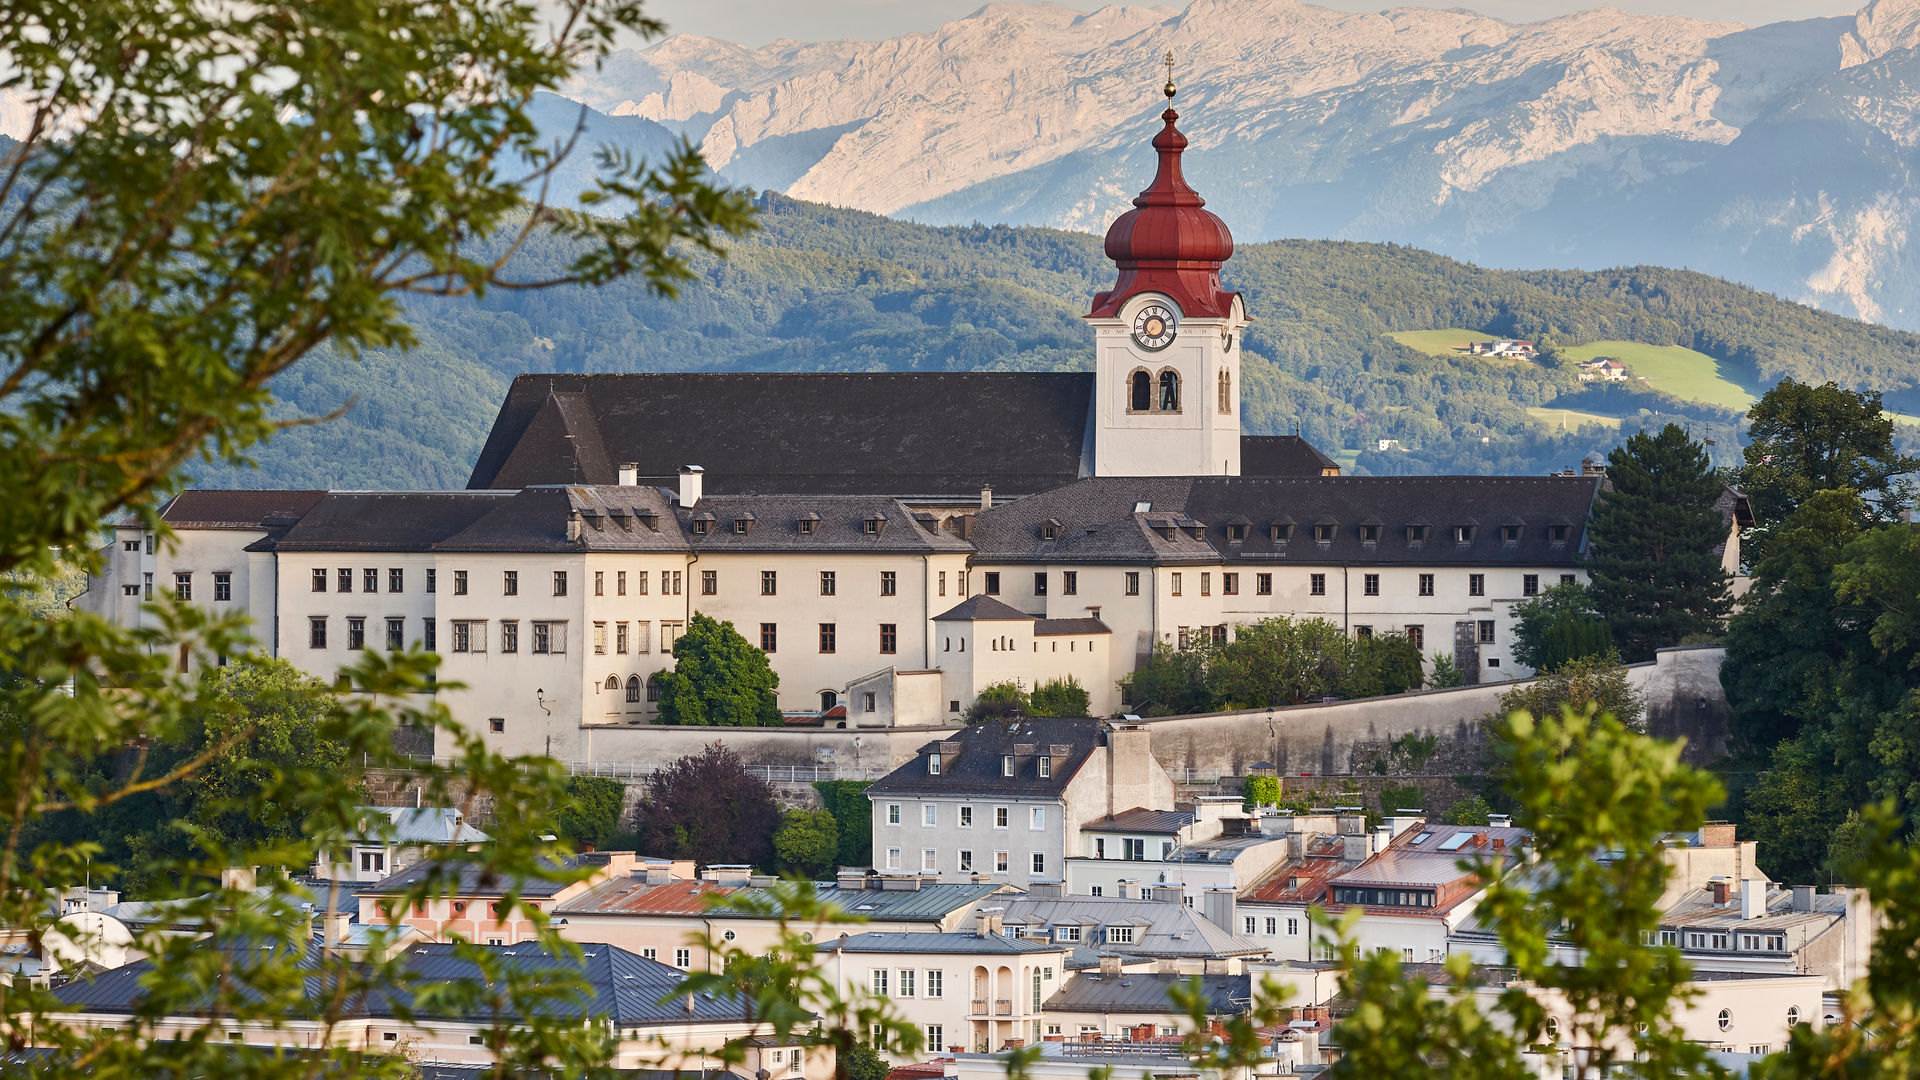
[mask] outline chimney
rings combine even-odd
[[[1203,912],[1206,918],[1217,926],[1231,933],[1239,933],[1235,928],[1236,898],[1233,888],[1208,888],[1203,897]]]
[[[1117,956],[1100,956],[1099,961],[1099,972],[1103,975],[1118,975],[1122,973],[1122,958]]]
[[[1719,875],[1710,879],[1708,884],[1711,894],[1712,902],[1716,905],[1726,904],[1729,900],[1730,892],[1730,884],[1727,878]]]
[[[865,868],[853,867],[840,867],[837,873],[836,884],[839,889],[847,891],[865,891],[867,883],[867,874]]]
[[[1376,827],[1373,831],[1373,841],[1372,850],[1376,852],[1383,851],[1389,846],[1394,836],[1393,828],[1387,824]]]
[[[1765,917],[1767,913],[1767,882],[1758,878],[1745,878],[1740,883],[1741,890],[1740,899],[1742,921]]]
[[[1364,862],[1370,855],[1368,836],[1363,835],[1346,835],[1341,838],[1344,844],[1343,861],[1354,863]]]
[[[1488,820],[1489,827],[1506,828],[1512,827],[1512,820],[1510,815],[1500,814],[1490,814]]]
[[[638,464],[631,462],[620,464],[618,471],[618,486],[638,486]]]
[[[1003,908],[983,908],[976,913],[975,934],[977,938],[989,938],[1003,936]]]
[[[980,494],[980,510],[990,510],[993,506],[992,489],[990,485],[983,485]]]
[[[682,467],[679,474],[678,503],[681,507],[692,507],[702,499],[704,470],[701,466],[688,465]]]
[[[1812,885],[1794,885],[1792,889],[1792,911],[1802,913],[1811,913],[1814,909],[1814,899],[1816,892],[1816,887]]]
[[[222,889],[245,891],[252,891],[255,887],[255,867],[228,867],[222,871],[220,882]]]
[[[674,877],[670,864],[660,863],[648,863],[644,872],[646,885],[663,885],[673,883]]]

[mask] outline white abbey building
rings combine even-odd
[[[1093,299],[1094,373],[528,375],[515,380],[465,490],[425,492],[186,491],[164,507],[171,542],[125,523],[80,604],[129,624],[152,618],[141,605],[161,593],[253,618],[265,649],[327,679],[359,650],[424,645],[441,653],[451,712],[505,749],[591,761],[593,731],[653,721],[648,678],[672,663],[671,644],[696,611],[727,621],[767,651],[780,679],[780,707],[853,727],[951,724],[987,683],[1077,677],[1102,715],[1124,711],[1116,685],[1154,646],[1231,637],[1234,626],[1277,614],[1326,617],[1355,634],[1408,633],[1429,653],[1451,653],[1473,680],[1525,674],[1510,656],[1510,604],[1560,581],[1581,579],[1586,520],[1602,477],[1349,477],[1300,438],[1247,436],[1240,429],[1242,299],[1220,285],[1232,237],[1180,174],[1184,140],[1170,108],[1154,141],[1159,172],[1105,239],[1118,281]]]

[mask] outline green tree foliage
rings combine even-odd
[[[1091,715],[1091,705],[1089,693],[1071,675],[1065,678],[1043,682],[1035,687],[1028,704],[1030,715],[1038,717],[1087,717]]]
[[[1212,710],[1217,697],[1208,679],[1211,646],[1200,645],[1178,650],[1165,643],[1157,643],[1148,658],[1137,668],[1118,683],[1124,700],[1138,714],[1150,716],[1182,715]]]
[[[1403,634],[1387,633],[1355,638],[1352,642],[1350,656],[1337,692],[1344,699],[1398,694],[1421,688],[1424,676],[1421,651]]]
[[[567,781],[564,801],[554,812],[554,825],[559,836],[579,846],[602,847],[620,831],[626,785],[609,777],[575,776]]]
[[[1753,539],[1759,555],[1772,546],[1766,534],[1821,491],[1850,490],[1860,496],[1858,528],[1887,523],[1912,502],[1914,487],[1910,474],[1920,469],[1920,459],[1898,452],[1894,419],[1884,414],[1878,390],[1858,392],[1829,383],[1813,385],[1787,378],[1768,391],[1749,413],[1749,442],[1743,452],[1744,463],[1733,473],[1736,485],[1747,494],[1758,529]]]
[[[1459,668],[1451,652],[1447,653],[1435,653],[1430,659],[1430,665],[1426,684],[1428,688],[1436,689],[1457,687],[1464,684],[1464,674]]]
[[[964,715],[965,723],[972,724],[990,721],[1004,721],[1030,715],[1030,702],[1027,694],[1016,682],[1009,681],[985,685]]]
[[[1378,795],[1382,816],[1394,815],[1405,809],[1425,809],[1425,794],[1421,788],[1416,785],[1383,785]]]
[[[1592,708],[1604,713],[1629,730],[1644,731],[1646,708],[1644,696],[1632,686],[1616,655],[1604,654],[1571,661],[1530,681],[1518,684],[1501,695],[1499,713],[1491,719],[1497,726],[1505,716],[1524,711],[1533,715],[1551,715],[1565,708],[1580,710]]]
[[[1613,651],[1611,632],[1607,622],[1595,607],[1588,589],[1577,582],[1554,586],[1513,606],[1512,612],[1516,620],[1514,654],[1516,660],[1537,671],[1549,670],[1572,660]]]
[[[1659,922],[1661,896],[1670,872],[1663,849],[1665,834],[1696,827],[1720,794],[1712,779],[1679,763],[1677,746],[1647,739],[1604,715],[1568,710],[1536,719],[1525,712],[1506,717],[1499,746],[1520,825],[1532,831],[1533,867],[1482,866],[1488,883],[1481,914],[1495,928],[1513,971],[1504,988],[1483,986],[1465,954],[1448,961],[1448,985],[1428,987],[1402,970],[1399,958],[1387,949],[1363,956],[1349,938],[1342,946],[1340,993],[1353,1007],[1334,1035],[1346,1052],[1328,1072],[1336,1079],[1431,1076],[1519,1078],[1534,1074],[1521,1050],[1544,1041],[1547,1016],[1540,999],[1547,994],[1564,1001],[1560,1038],[1574,1047],[1568,1064],[1574,1077],[1601,1077],[1624,1065],[1639,1075],[1713,1075],[1703,1047],[1686,1040],[1673,1019],[1689,972],[1676,949],[1641,944]],[[1567,813],[1575,806],[1609,807],[1608,813]]]
[[[831,874],[836,864],[836,857],[840,849],[840,836],[833,814],[827,809],[807,810],[796,809],[785,811],[773,839],[773,848],[777,864],[781,871],[815,877]]]
[[[1199,641],[1182,650],[1158,644],[1150,658],[1120,683],[1124,699],[1139,713],[1155,716],[1308,703],[1328,697],[1349,698],[1394,694],[1422,686],[1422,653],[1403,635],[1351,636],[1326,619],[1277,616],[1236,627],[1234,639],[1223,647]]]
[[[1703,448],[1672,423],[1656,434],[1638,433],[1608,455],[1608,490],[1594,510],[1588,533],[1592,554],[1591,604],[1605,614],[1621,654],[1630,661],[1651,659],[1657,648],[1675,645],[1692,635],[1716,633],[1730,608],[1729,581],[1718,552],[1730,529],[1715,504],[1724,492]]]
[[[778,678],[765,654],[737,632],[731,622],[721,622],[696,611],[672,647],[676,665],[653,676],[659,687],[659,715],[661,723],[694,726],[779,726],[781,719],[777,701]]]
[[[1446,824],[1459,825],[1484,826],[1488,824],[1493,810],[1484,798],[1478,795],[1473,795],[1455,802],[1445,813],[1442,819]]]
[[[864,793],[870,781],[836,780],[815,782],[813,786],[820,794],[826,810],[832,814],[837,824],[839,839],[835,861],[838,866],[866,867],[873,865],[871,843],[872,803]]]
[[[1266,776],[1248,776],[1242,780],[1243,808],[1248,811],[1263,806],[1278,806],[1281,802],[1281,786],[1278,778]]]
[[[700,865],[725,864],[769,865],[773,857],[773,834],[782,821],[770,784],[748,772],[736,754],[722,746],[710,745],[702,753],[682,758],[648,776],[635,824],[647,854],[693,860]]]

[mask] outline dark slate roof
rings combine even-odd
[[[970,552],[973,546],[958,537],[924,527],[905,504],[889,496],[855,495],[741,495],[708,497],[680,515],[692,549],[721,552],[795,552],[875,553]],[[690,524],[694,514],[713,514],[712,530],[705,536],[692,535]],[[801,533],[798,526],[803,519],[813,522],[812,532]],[[747,532],[735,532],[735,521],[746,521]],[[868,520],[878,520],[877,532],[867,532]]]
[[[326,492],[282,537],[260,544],[281,551],[428,551],[513,497],[511,492]]]
[[[1057,797],[1096,749],[1104,742],[1105,724],[1092,719],[1029,718],[1012,723],[990,722],[970,726],[941,742],[926,744],[915,757],[868,787],[868,796],[907,795],[1038,797]],[[944,761],[940,776],[927,774],[926,754],[957,744],[958,752]],[[1056,759],[1050,777],[1039,777],[1035,759],[1038,754],[1050,754],[1053,747],[1065,748]],[[1002,757],[1009,754],[1016,756],[1014,777],[1002,776]]]
[[[1184,1011],[1171,999],[1170,990],[1175,987],[1186,988],[1194,977],[1175,973],[1134,973],[1102,974],[1095,971],[1073,975],[1045,1002],[1044,1009],[1051,1011],[1158,1014]],[[1230,1015],[1243,1012],[1250,1000],[1251,976],[1243,974],[1235,976],[1210,975],[1202,977],[1201,990],[1205,995],[1208,1015]]]
[[[1585,546],[1585,524],[1599,481],[1594,477],[1347,477],[1268,478],[1266,477],[1090,478],[978,514],[972,540],[981,558],[994,562],[1237,562],[1253,568],[1278,564],[1370,564],[1574,566]],[[1476,526],[1471,543],[1454,544],[1451,531],[1454,525]],[[1242,519],[1249,524],[1243,541],[1229,541],[1226,526]],[[1269,528],[1274,523],[1293,524],[1291,540],[1274,541]],[[1325,544],[1314,541],[1315,524],[1334,524],[1334,538]],[[1409,541],[1408,525],[1429,525],[1429,537],[1423,544]],[[1065,525],[1054,540],[1043,539],[1042,526],[1051,518]],[[1547,539],[1549,525],[1568,526],[1568,538],[1560,543]],[[1381,525],[1379,541],[1363,542],[1361,525]],[[1502,542],[1501,525],[1521,525],[1518,541]]]
[[[1036,621],[1034,629],[1035,636],[1068,636],[1112,633],[1111,629],[1099,618],[1083,617],[1082,618],[1040,619]]]
[[[212,490],[190,489],[177,494],[160,508],[160,517],[176,528],[215,529],[219,528],[250,529],[263,528],[268,521],[296,519],[307,513],[327,492],[316,490]]]
[[[977,492],[984,485],[1011,496],[1045,490],[1089,473],[1092,373],[699,373],[522,375],[514,381],[472,472],[470,489],[557,483],[614,483],[620,463],[637,462],[642,477],[673,478],[684,464],[704,467],[706,490],[716,493],[814,493],[954,496]]]
[[[1037,617],[1020,611],[993,597],[982,594],[971,597],[948,610],[933,617],[933,621],[1038,621]]]
[[[1174,835],[1193,823],[1195,815],[1187,812],[1136,808],[1088,822],[1082,826],[1083,830],[1110,832],[1127,832]]]
[[[908,953],[986,955],[1009,955],[1044,952],[1056,953],[1068,951],[1065,946],[1042,941],[1010,938],[997,934],[982,936],[973,933],[885,932],[870,932],[839,939],[821,946],[822,950],[849,953]]]
[[[1341,466],[1300,436],[1243,436],[1241,440],[1241,476],[1308,477],[1325,475],[1325,470],[1334,470],[1336,475]]]
[[[550,897],[572,884],[568,879],[528,878],[511,881],[493,876],[480,864],[462,861],[432,860],[419,863],[390,875],[364,890],[365,895],[375,896],[395,894],[418,885],[430,877],[453,878],[452,896],[502,896],[512,887],[517,887],[519,895],[526,898]],[[565,874],[595,866],[606,866],[611,853],[599,852],[543,860],[557,874]]]

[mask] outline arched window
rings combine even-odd
[[[659,701],[661,689],[660,683],[657,677],[650,677],[646,684],[646,700],[650,703],[656,703]]]
[[[640,703],[642,691],[641,683],[636,674],[628,678],[625,685],[625,698],[628,703]]]
[[[827,690],[820,693],[821,710],[823,713],[832,709],[837,705],[837,694],[835,691]]]
[[[1231,376],[1229,371],[1223,367],[1218,376],[1218,412],[1223,415],[1231,413]]]
[[[1131,386],[1130,407],[1131,411],[1140,412],[1150,411],[1152,407],[1152,385],[1150,375],[1144,371],[1136,371],[1131,377]]]
[[[618,690],[621,685],[619,678],[615,675],[609,675],[606,680],[604,685],[604,689],[610,691]]]
[[[1179,376],[1174,371],[1168,370],[1160,374],[1160,395],[1159,410],[1164,411],[1177,411],[1180,407]]]

